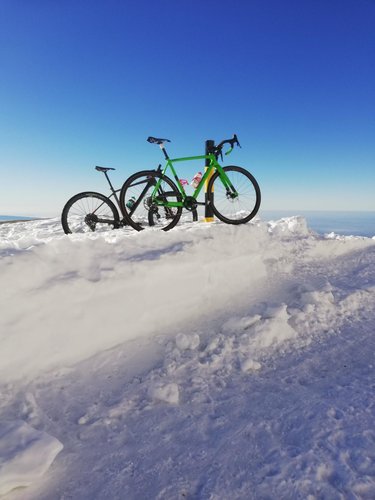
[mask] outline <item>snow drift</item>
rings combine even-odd
[[[336,337],[344,347],[353,342],[352,351],[366,364],[368,352],[359,356],[359,337],[370,345],[375,321],[375,239],[355,237],[319,236],[311,231],[301,217],[266,222],[260,220],[241,226],[189,223],[166,233],[153,230],[137,233],[126,228],[102,235],[63,235],[57,219],[0,225],[1,316],[0,321],[0,407],[1,421],[22,420],[38,431],[57,438],[41,470],[45,471],[58,453],[47,482],[37,478],[34,485],[13,494],[14,498],[54,498],[65,495],[74,498],[174,498],[247,498],[320,495],[336,498],[342,491],[370,498],[375,489],[375,472],[366,457],[375,456],[374,435],[364,410],[374,413],[374,403],[360,399],[361,422],[353,420],[346,430],[335,424],[352,411],[337,408],[343,403],[340,395],[333,405],[317,411],[321,398],[311,396],[291,411],[284,406],[291,398],[284,385],[289,385],[295,401],[306,396],[307,356],[334,377],[323,351],[337,353]],[[321,433],[323,412],[332,431],[337,433],[334,444],[321,446],[319,454],[314,443],[325,439]],[[358,468],[347,444],[355,424],[362,430],[356,442]],[[369,379],[361,370],[364,399],[370,396]],[[303,420],[311,413],[310,440]],[[85,480],[94,468],[96,475],[88,484]],[[323,392],[335,382],[329,381],[321,387]],[[328,456],[333,445],[338,457]],[[292,371],[302,382],[296,386]],[[19,477],[19,486],[28,484]]]

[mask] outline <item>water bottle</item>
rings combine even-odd
[[[199,173],[196,173],[192,180],[191,185],[195,190],[198,186],[202,178],[202,172],[197,172]]]
[[[128,201],[126,204],[126,206],[127,208],[131,209],[136,201],[136,199],[133,195]]]

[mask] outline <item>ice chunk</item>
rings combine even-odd
[[[151,386],[148,392],[152,399],[161,401],[166,402],[170,404],[179,404],[179,389],[177,383],[168,383],[166,384],[158,383]]]
[[[258,362],[250,358],[246,358],[248,359],[244,359],[241,363],[241,368],[242,372],[253,371],[258,370],[261,368],[261,364]]]
[[[200,342],[200,338],[198,334],[190,334],[188,335],[183,333],[179,333],[176,337],[176,345],[178,349],[183,350],[190,349],[194,350],[193,349],[197,348]]]
[[[3,495],[15,488],[28,486],[46,472],[63,446],[57,439],[44,432],[36,430],[23,421],[17,421],[13,422],[0,422],[0,495]]]

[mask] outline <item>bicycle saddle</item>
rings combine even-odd
[[[165,139],[152,137],[148,137],[147,141],[150,143],[154,143],[159,145],[164,143],[165,142],[172,142],[168,139]]]
[[[106,167],[96,166],[95,168],[97,171],[106,172],[110,170],[115,170],[114,168]]]

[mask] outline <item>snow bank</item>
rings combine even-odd
[[[57,220],[0,225],[0,355],[0,487],[2,492],[31,482],[47,470],[64,443],[64,470],[59,477],[52,466],[50,486],[30,485],[28,498],[124,498],[229,497],[246,498],[255,491],[258,498],[266,496],[292,498],[295,492],[304,499],[311,495],[335,498],[336,491],[370,497],[375,491],[372,464],[365,459],[374,452],[370,418],[373,410],[371,350],[356,344],[357,335],[362,335],[364,345],[371,346],[375,316],[375,239],[355,237],[320,237],[309,229],[301,217],[266,222],[259,220],[237,227],[220,224],[184,223],[170,232],[118,230],[105,235],[64,235]],[[355,353],[363,368],[352,381],[340,368],[341,358],[348,364]],[[324,350],[331,338],[353,330],[345,351],[337,354],[343,338],[330,346],[331,360]],[[302,349],[318,349],[315,358],[294,363]],[[317,392],[309,391],[309,378],[317,373]],[[337,374],[340,393],[334,395],[332,378]],[[352,448],[350,439],[354,427],[358,436]],[[350,389],[357,399],[348,405]],[[345,416],[348,427],[340,425]]]
[[[265,227],[239,228],[224,226],[209,227],[203,225],[167,232],[150,231],[138,234],[130,231],[118,231],[108,236],[61,236],[42,238],[36,222],[36,230],[16,239],[2,239],[2,255],[0,270],[2,279],[1,300],[3,311],[0,321],[0,343],[2,347],[3,362],[0,368],[0,377],[4,381],[27,376],[58,365],[72,364],[127,340],[150,334],[150,327],[155,334],[187,321],[211,315],[230,304],[240,301],[255,283],[267,274],[260,250],[269,236]]]
[[[266,291],[263,284],[277,271],[292,272],[295,256],[306,256],[310,259],[330,258],[374,245],[371,239],[325,240],[316,236],[307,227],[304,218],[296,217],[266,224],[260,221],[242,226],[187,224],[167,233],[154,230],[137,233],[128,229],[114,231],[106,235],[63,235],[58,220],[2,225],[0,253],[1,295],[0,342],[3,362],[0,367],[0,378],[4,382],[34,375],[41,371],[63,365],[71,365],[125,341],[168,332],[187,322],[238,309],[251,298]],[[251,347],[266,348],[296,336],[292,326],[319,311],[328,317],[329,304],[322,295],[325,305],[315,304],[300,311],[290,311],[285,304],[278,305],[274,311],[270,307],[260,310],[261,318],[252,328]],[[305,291],[301,301],[309,299]]]

